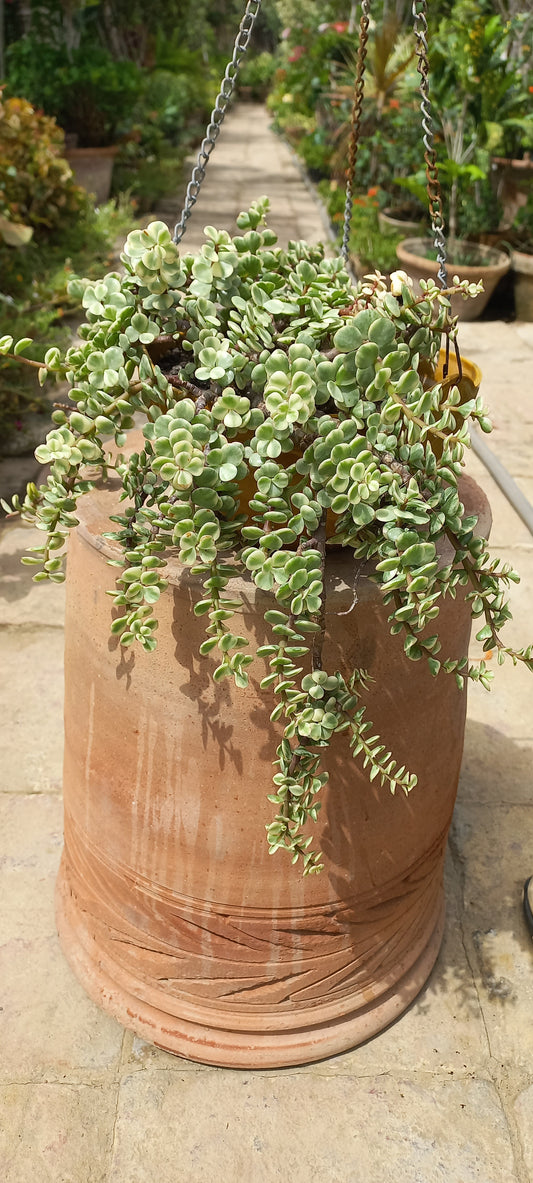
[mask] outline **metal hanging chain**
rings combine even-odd
[[[341,253],[344,263],[349,264],[349,243],[353,204],[353,195],[355,171],[358,148],[364,87],[364,76],[369,30],[369,18],[370,0],[362,0],[356,68],[356,77],[354,85],[354,93],[351,117],[351,129],[348,153],[348,166],[346,174],[346,193],[344,215],[343,235]]]
[[[248,48],[252,31],[263,0],[248,0],[235,42],[232,59],[228,64],[210,119],[187,190],[185,202],[180,218],[174,229],[174,243],[179,244],[185,232],[187,222],[198,197],[199,191],[206,174],[206,170],[209,159],[219,135],[229,102],[234,92],[238,71],[242,60]]]
[[[447,287],[446,255],[443,208],[434,141],[434,135],[432,113],[429,90],[428,32],[426,14],[426,0],[413,0],[412,9],[416,42],[417,68],[420,75],[420,85],[424,154],[426,170],[428,203],[434,242],[437,254],[438,270],[438,280],[442,288]]]

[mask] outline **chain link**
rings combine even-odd
[[[344,263],[349,264],[349,243],[353,205],[354,180],[359,140],[364,86],[364,76],[369,30],[369,18],[370,0],[362,0],[359,37],[356,66],[356,75],[351,117],[351,129],[348,153],[348,165],[346,173],[346,193],[344,215],[343,235],[341,253]]]
[[[428,200],[434,243],[437,252],[438,272],[438,280],[442,288],[447,287],[446,254],[446,244],[444,232],[444,221],[441,192],[434,143],[434,135],[432,113],[429,92],[429,69],[427,36],[428,32],[425,0],[413,0],[412,9],[416,42],[417,68],[420,75],[420,85],[424,154],[426,166],[427,190]]]
[[[232,97],[240,64],[248,48],[252,31],[263,0],[248,0],[235,42],[232,59],[228,64],[210,119],[187,190],[183,210],[174,230],[174,243],[179,244],[185,232],[187,222],[195,205],[205,176],[208,162],[219,135],[229,102]]]

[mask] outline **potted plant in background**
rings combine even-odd
[[[94,195],[98,203],[106,201],[110,194],[113,163],[117,151],[116,138],[126,125],[143,86],[142,72],[134,62],[115,59],[105,48],[83,40],[75,47],[67,47],[58,32],[55,39],[43,43],[35,32],[7,47],[7,75],[11,92],[25,95],[33,104],[44,108],[64,130],[66,140],[64,154],[74,173],[77,182]]]
[[[65,852],[58,887],[58,919],[64,950],[89,992],[125,1023],[160,1045],[197,1060],[240,1066],[299,1063],[352,1046],[388,1024],[419,991],[437,955],[442,928],[442,862],[459,772],[467,681],[489,684],[488,649],[532,667],[533,649],[514,651],[499,636],[509,612],[503,590],[517,575],[488,553],[486,504],[476,487],[461,476],[470,418],[488,430],[474,368],[458,369],[447,295],[430,282],[418,298],[401,272],[390,283],[372,275],[354,289],[340,259],[324,260],[322,248],[295,242],[282,252],[264,222],[268,204],[263,198],[238,218],[238,236],[209,227],[199,256],[180,256],[162,222],[129,234],[123,270],[95,282],[73,280],[88,315],[74,347],[46,352],[40,377],[67,377],[76,408],[60,407],[38,459],[51,465],[47,482],[13,506],[44,532],[27,558],[39,580],[63,580],[61,549],[70,533],[66,657]],[[476,620],[481,659],[468,662],[471,617]],[[28,343],[1,340],[5,356],[23,356]],[[116,584],[106,595],[106,558],[116,570]],[[453,288],[468,299],[477,290],[464,283]]]
[[[18,334],[29,331],[41,340],[49,339],[61,305],[60,291],[61,243],[80,225],[79,238],[85,241],[91,238],[89,201],[86,192],[75,184],[71,170],[62,155],[63,135],[55,121],[34,109],[29,102],[17,97],[6,98],[4,87],[0,86],[0,305],[4,331]],[[51,425],[45,412],[53,410],[39,387],[35,368],[21,375],[20,368],[3,357],[0,361],[0,454],[31,452]],[[57,248],[52,269],[45,249],[51,242]],[[57,289],[55,307],[49,291],[56,285]],[[72,237],[63,254],[72,254]],[[65,287],[62,300],[68,300]],[[46,278],[50,287],[46,293]]]
[[[450,240],[450,265],[459,273],[473,279],[482,277],[481,271],[461,272],[460,263],[495,265],[499,269],[492,274],[490,270],[483,275],[484,288],[488,291],[486,279],[494,287],[509,266],[504,257],[490,256],[480,249],[477,260],[475,243],[497,247],[508,238],[508,232],[518,208],[527,199],[521,183],[510,192],[507,163],[494,157],[511,154],[524,158],[518,170],[523,177],[528,176],[527,157],[533,132],[527,40],[532,18],[526,13],[512,15],[506,20],[499,14],[485,15],[472,0],[462,0],[454,5],[452,13],[434,25],[429,43],[432,98],[441,115],[442,138],[438,158],[443,185]],[[455,251],[454,237],[468,240],[468,246]],[[410,254],[425,255],[425,250],[420,244],[414,249],[406,248]],[[403,250],[400,257],[404,266],[409,266]],[[483,309],[479,300],[475,316]],[[430,273],[424,263],[423,275]]]
[[[245,101],[255,101],[260,102],[265,100],[269,92],[270,86],[273,80],[276,67],[274,56],[266,50],[247,59],[240,68],[238,83],[238,97]]]
[[[508,242],[512,249],[511,255],[514,280],[515,313],[518,320],[533,321],[533,190],[531,190],[525,203],[519,209],[510,232],[507,237]]]
[[[477,137],[475,131],[466,136],[467,116],[467,105],[464,99],[461,108],[445,110],[440,117],[446,158],[439,161],[439,175],[446,200],[448,234],[447,243],[448,264],[454,275],[472,282],[483,282],[482,291],[464,308],[456,297],[451,307],[463,319],[473,319],[482,313],[500,280],[510,268],[510,258],[502,251],[468,240],[461,228],[468,215],[469,196],[475,183],[487,184],[487,174],[474,160],[477,147]],[[432,239],[413,237],[401,241],[397,247],[397,256],[400,263],[414,279],[436,277],[438,268]],[[423,189],[422,173],[411,179]]]

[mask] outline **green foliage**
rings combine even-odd
[[[54,232],[40,233],[25,246],[17,249],[0,243],[0,308],[2,329],[16,340],[29,334],[35,342],[26,355],[35,359],[43,356],[43,342],[64,347],[71,334],[65,326],[65,317],[79,307],[78,302],[66,289],[75,271],[90,274],[101,273],[102,267],[108,265],[116,237],[131,226],[132,209],[130,203],[124,200],[117,205],[110,201],[96,211],[90,210],[76,221],[66,221]],[[40,394],[35,371],[22,372],[19,365],[5,357],[0,357],[0,437],[3,442],[24,427],[24,415],[28,412],[49,410],[48,403]]]
[[[475,295],[480,288],[465,282],[443,292],[430,280],[417,298],[403,273],[393,273],[390,286],[378,274],[353,287],[340,259],[325,259],[323,249],[296,242],[281,251],[265,222],[269,202],[263,197],[238,218],[238,235],[206,227],[206,241],[198,256],[180,256],[166,226],[159,221],[129,234],[122,259],[124,270],[95,281],[74,279],[69,288],[87,312],[76,343],[63,352],[51,347],[42,359],[41,374],[69,380],[75,411],[55,410],[53,428],[35,454],[51,471],[40,490],[31,484],[18,510],[43,531],[42,541],[27,557],[37,580],[64,578],[57,553],[76,522],[77,499],[111,468],[121,478],[123,508],[112,517],[118,576],[110,596],[117,612],[110,627],[123,646],[156,647],[158,600],[164,588],[167,554],[172,551],[202,579],[203,593],[193,610],[207,625],[200,653],[215,660],[214,682],[231,679],[244,690],[254,658],[267,663],[261,686],[268,698],[277,745],[272,800],[276,814],[266,833],[272,853],[282,847],[311,874],[322,865],[306,828],[318,816],[318,796],[328,776],[320,768],[321,753],[335,734],[346,732],[354,757],[389,790],[411,791],[417,777],[398,763],[365,715],[369,673],[356,665],[349,677],[323,668],[326,557],[329,544],[351,547],[357,561],[367,563],[389,609],[390,632],[401,635],[409,659],[426,659],[434,677],[452,673],[461,687],[467,678],[490,685],[488,664],[442,653],[436,626],[443,597],[465,591],[483,648],[533,667],[533,647],[517,651],[502,642],[499,631],[510,616],[504,590],[517,575],[488,552],[487,543],[475,535],[476,519],[466,515],[457,487],[469,441],[468,420],[490,429],[479,395],[464,401],[457,385],[433,377],[442,334],[455,340],[456,322],[450,319],[450,294]],[[244,605],[233,581],[243,575],[271,597],[265,614],[266,640],[254,655],[239,627]],[[126,458],[120,452],[136,416],[144,421],[142,449]],[[31,343],[0,338],[0,355],[23,358]],[[452,545],[450,562],[442,568],[436,547],[443,538]],[[245,479],[252,488],[247,503],[241,495]],[[108,448],[114,438],[119,456]]]
[[[63,43],[42,45],[39,37],[30,35],[11,45],[6,55],[7,79],[11,94],[22,94],[55,118],[64,131],[79,136],[79,146],[100,146],[114,143],[118,130],[129,123],[130,114],[143,84],[143,75],[139,67],[130,61],[116,59],[108,50],[88,40],[69,52]]]
[[[53,228],[70,221],[87,207],[87,197],[83,190],[74,183],[71,170],[61,154],[64,145],[62,133],[53,120],[35,111],[29,102],[19,98],[5,98],[4,89],[0,86],[0,215],[12,224],[25,226],[36,232]],[[8,239],[4,234],[4,240],[13,245]]]

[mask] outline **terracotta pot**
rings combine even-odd
[[[65,848],[57,887],[57,921],[64,953],[89,994],[122,1023],[156,1045],[193,1060],[237,1067],[271,1067],[308,1062],[351,1048],[379,1031],[404,1011],[425,982],[438,953],[443,925],[443,860],[461,761],[466,700],[451,677],[432,678],[425,663],[407,661],[400,636],[391,638],[380,593],[364,573],[357,579],[352,552],[335,552],[328,561],[328,607],[325,667],[349,672],[355,663],[365,665],[377,679],[369,696],[368,715],[398,758],[419,775],[419,786],[407,797],[370,783],[341,735],[326,756],[331,779],[325,792],[316,837],[326,864],[321,874],[305,878],[282,852],[269,857],[264,827],[271,818],[271,763],[281,727],[268,721],[272,706],[254,671],[247,693],[211,681],[213,661],[197,657],[204,626],[191,610],[200,593],[199,580],[175,560],[170,563],[170,583],[158,606],[158,648],[151,654],[122,649],[110,634],[111,604],[104,590],[113,586],[113,570],[104,561],[117,551],[102,535],[117,504],[117,489],[103,488],[82,499],[79,525],[70,542],[67,585],[65,747]],[[237,627],[256,646],[265,639],[264,612],[273,599],[245,578],[234,581],[246,607]],[[463,601],[445,598],[439,625],[445,654],[467,653],[471,617]],[[461,489],[468,512],[479,513],[481,532],[487,533],[490,516],[485,496],[467,477]]]
[[[378,212],[378,221],[381,232],[390,235],[395,234],[412,235],[416,236],[422,232],[424,220],[422,216],[417,219],[408,216],[403,218],[401,214],[403,207],[396,207],[386,208]],[[404,208],[408,210],[409,206]]]
[[[461,279],[467,279],[471,282],[483,281],[484,289],[482,293],[473,299],[464,300],[460,295],[451,298],[452,311],[462,320],[473,320],[480,316],[487,304],[499,281],[511,267],[510,258],[502,252],[481,245],[464,242],[457,244],[479,254],[479,264],[469,266],[452,262],[447,263],[449,281],[456,275]],[[415,281],[437,277],[438,270],[437,263],[426,255],[433,250],[432,239],[416,238],[409,238],[398,244],[396,251],[400,265]]]
[[[528,152],[524,157],[517,159],[501,157],[492,157],[491,162],[491,181],[497,197],[501,204],[503,211],[499,229],[503,230],[511,228],[518,212],[527,202],[528,191],[533,184],[533,161]]]
[[[518,320],[533,322],[533,255],[513,250],[512,257],[512,264],[514,275],[514,286],[515,312]]]
[[[114,158],[118,150],[116,146],[105,147],[73,148],[66,151],[65,156],[73,172],[76,183],[80,185],[94,196],[97,204],[107,201],[110,195]]]

